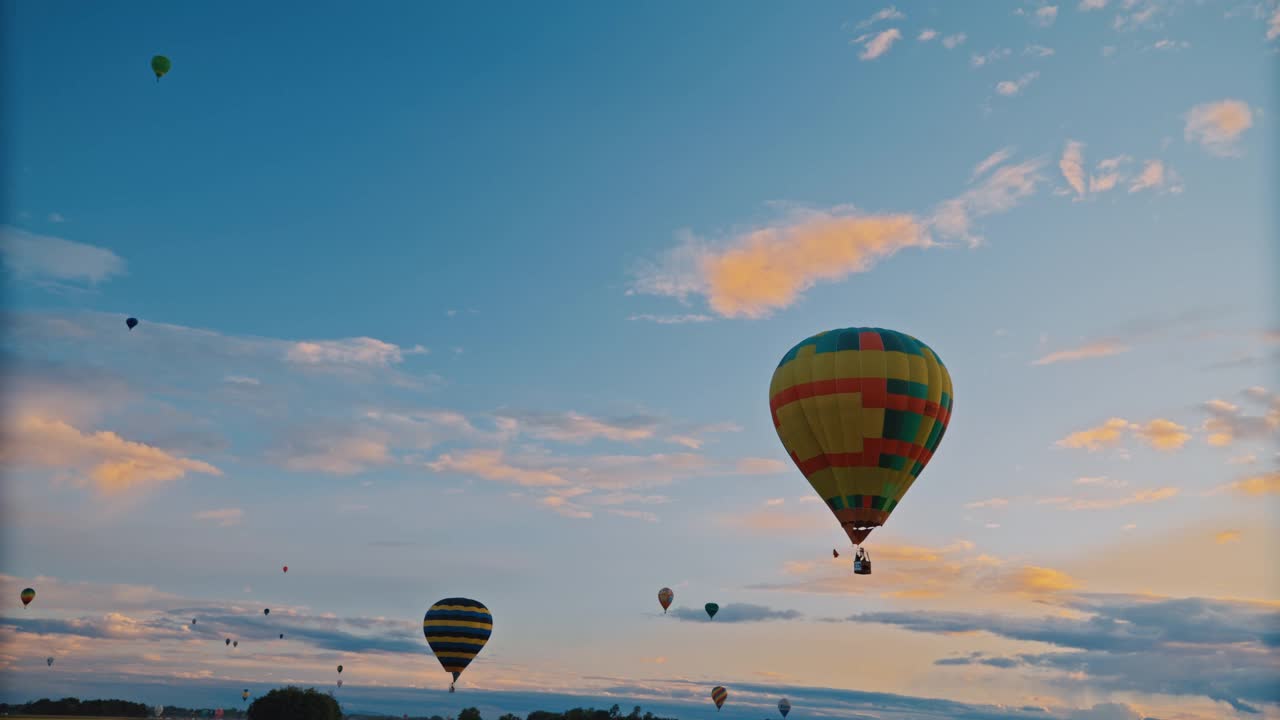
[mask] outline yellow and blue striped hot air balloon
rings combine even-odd
[[[859,545],[874,528],[882,526],[935,453],[951,417],[953,390],[950,374],[932,349],[913,337],[890,329],[858,327],[821,332],[799,343],[784,356],[773,374],[769,393],[771,413],[778,436],[794,463],[834,514],[854,545]]]
[[[454,681],[450,686],[450,692],[454,692],[457,679],[484,647],[492,633],[493,622],[491,613],[485,605],[475,600],[455,597],[443,599],[432,605],[424,616],[423,627],[424,635],[433,653],[446,671],[451,673]]]
[[[717,712],[722,707],[727,698],[727,690],[722,686],[715,686],[712,691],[711,696],[717,708]]]

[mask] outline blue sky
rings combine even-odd
[[[1275,628],[1280,581],[1273,568],[1277,431],[1274,209],[1280,11],[1275,3],[1086,0],[1082,2],[898,3],[563,5],[336,4],[4,3],[5,337],[3,592],[36,585],[38,601],[0,616],[0,689],[8,699],[102,687],[164,702],[286,680],[324,684],[343,661],[349,707],[401,712],[398,701],[445,687],[416,623],[439,597],[478,597],[495,612],[495,637],[461,683],[483,706],[521,711],[587,697],[710,717],[709,687],[724,683],[742,708],[776,704],[775,692],[816,713],[896,717],[862,692],[982,708],[1040,706],[1052,717],[1280,717],[1280,697],[1252,678],[1278,671],[1264,631],[1235,671],[1200,688],[1188,678],[1200,652],[1229,652],[1232,623]],[[881,564],[872,578],[854,578],[828,551],[848,541],[780,447],[766,411],[769,375],[786,349],[819,330],[856,325],[891,327],[919,337],[940,353],[956,384],[954,419],[935,459],[871,546]],[[1180,603],[1227,603],[1204,616],[1213,633],[1134,649],[991,628],[1001,616],[1111,628],[1113,610],[1139,602],[1155,634],[1176,637]],[[711,599],[736,623],[680,620]],[[850,647],[879,647],[879,661],[848,672]],[[264,606],[291,640],[265,650]],[[1113,682],[1116,661],[1151,668],[1129,686]],[[680,613],[661,619],[655,592],[672,586]],[[160,52],[174,69],[157,84],[147,62]],[[942,614],[969,629],[959,635],[923,620]],[[207,612],[207,638],[176,618]],[[219,640],[237,633],[249,641],[230,654]]]

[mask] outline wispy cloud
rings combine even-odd
[[[0,226],[0,253],[7,268],[18,277],[41,283],[63,283],[69,281],[83,282],[93,285],[125,272],[126,262],[109,249],[56,237],[35,234],[9,226]]]
[[[85,433],[63,421],[33,416],[16,419],[6,428],[5,447],[0,452],[0,458],[13,465],[51,469],[76,484],[91,486],[102,494],[117,494],[179,479],[191,473],[221,476],[221,470],[205,462],[179,456],[153,446],[127,440],[112,432],[104,431]]]
[[[717,247],[689,236],[681,246],[666,253],[660,263],[641,269],[633,291],[682,298],[692,294],[705,295],[712,310],[724,317],[762,318],[797,301],[803,292],[818,282],[838,280],[873,267],[877,262],[905,248],[930,246],[924,225],[912,215],[867,215],[840,209],[802,213],[788,222],[744,233]]]
[[[1078,6],[1078,9],[1085,12],[1095,10],[1099,10],[1104,8],[1108,5],[1108,0],[1081,0]]]
[[[903,37],[901,33],[897,28],[890,28],[867,39],[864,44],[864,49],[859,55],[860,60],[866,61],[876,59],[887,53],[895,42]]]
[[[1056,497],[1041,499],[1037,504],[1055,505],[1065,510],[1077,511],[1084,510],[1108,510],[1138,504],[1149,504],[1171,499],[1179,495],[1179,489],[1171,487],[1162,487],[1157,489],[1137,491],[1125,496],[1105,498],[1080,498]]]
[[[1062,156],[1059,162],[1059,168],[1064,178],[1079,197],[1083,197],[1086,191],[1083,155],[1084,144],[1078,141],[1068,140]]]
[[[880,10],[857,24],[857,28],[865,28],[879,22],[905,19],[906,15],[896,9],[896,7],[891,5]]]
[[[964,43],[968,36],[962,32],[945,36],[941,41],[944,47],[948,49],[953,49]]]
[[[1214,540],[1216,544],[1226,544],[1238,542],[1242,536],[1241,532],[1237,530],[1224,530],[1214,533]]]
[[[1253,114],[1248,104],[1240,100],[1228,99],[1194,106],[1187,114],[1184,136],[1188,142],[1197,142],[1211,154],[1223,157],[1240,155],[1237,142],[1244,132],[1253,126]]]
[[[1031,363],[1037,366],[1111,356],[1127,352],[1132,348],[1114,339],[1105,339],[1087,343],[1078,347],[1052,352],[1042,356]]]
[[[236,525],[242,521],[244,513],[242,509],[238,508],[226,508],[224,509],[207,510],[198,512],[193,515],[194,519],[214,522],[220,526],[225,527]]]
[[[1027,198],[1032,196],[1043,179],[1040,173],[1044,161],[1040,159],[1035,159],[1011,165],[999,164],[980,184],[949,200],[943,202],[936,207],[930,220],[930,226],[944,237],[965,239],[970,247],[976,247],[982,244],[982,237],[973,232],[972,220],[986,216],[1010,211]]]
[[[1032,15],[1033,20],[1038,26],[1045,27],[1051,26],[1056,21],[1058,14],[1058,7],[1054,5],[1047,5],[1037,9]]]
[[[1262,415],[1247,414],[1241,406],[1219,399],[1212,399],[1201,406],[1210,415],[1201,426],[1207,434],[1206,441],[1212,446],[1223,447],[1242,441],[1267,439],[1280,433],[1280,394],[1270,392],[1263,388],[1251,388],[1241,393],[1249,400],[1262,405],[1265,409]]]
[[[938,31],[928,28],[921,30],[917,37],[917,40],[923,42],[927,42],[931,41],[939,36]]]
[[[1012,155],[1013,151],[1013,147],[1006,147],[992,153],[992,154],[985,158],[974,167],[970,177],[970,182],[973,182],[993,168],[1000,165],[1009,159]]]
[[[984,54],[972,54],[970,60],[970,65],[975,68],[984,66],[1011,56],[1012,52],[1011,48],[996,48]]]
[[[1228,492],[1249,497],[1257,497],[1280,494],[1280,471],[1273,471],[1257,475],[1249,476],[1227,484],[1218,488],[1218,492]]]
[[[1159,160],[1149,160],[1145,165],[1138,177],[1133,180],[1129,187],[1130,193],[1152,188],[1158,188],[1164,185],[1165,177],[1165,169],[1163,163]]]
[[[1122,418],[1111,418],[1100,425],[1072,433],[1056,442],[1057,446],[1066,448],[1081,449],[1093,452],[1112,447],[1118,447],[1122,442],[1127,432],[1155,448],[1161,450],[1174,450],[1182,447],[1192,438],[1185,427],[1169,420],[1159,418],[1149,421],[1145,425],[1131,422]]]
[[[423,354],[429,351],[419,345],[409,348],[403,348],[394,344],[368,337],[359,337],[341,340],[305,341],[294,343],[286,352],[287,361],[299,364],[315,366],[328,365],[346,365],[384,367],[401,363],[406,355]]]
[[[1013,80],[1007,80],[999,82],[995,87],[995,91],[999,94],[1005,96],[1013,96],[1019,93],[1024,89],[1039,76],[1039,71],[1033,71],[1024,74]]]
[[[632,321],[642,321],[653,322],[659,324],[680,324],[708,322],[714,320],[714,317],[704,314],[678,314],[666,315],[644,314],[631,314],[628,319]]]

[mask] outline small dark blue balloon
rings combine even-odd
[[[131,317],[126,320],[126,324],[131,331],[138,323],[138,319]]]

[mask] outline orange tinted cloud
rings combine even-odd
[[[1280,470],[1249,477],[1231,483],[1224,488],[1228,491],[1247,496],[1259,496],[1280,494]]]
[[[1198,142],[1212,154],[1223,156],[1238,154],[1236,142],[1243,132],[1252,126],[1252,113],[1247,103],[1229,99],[1195,106],[1189,111],[1184,132],[1185,139],[1190,142]]]
[[[1183,447],[1191,437],[1185,427],[1167,419],[1155,419],[1142,426],[1136,425],[1130,426],[1135,435],[1156,449],[1165,450],[1171,450]]]
[[[1075,432],[1060,440],[1056,444],[1062,447],[1087,449],[1091,453],[1104,448],[1118,446],[1123,438],[1123,431],[1129,427],[1129,422],[1121,418],[1111,418],[1101,425],[1081,431]]]
[[[556,474],[540,470],[519,467],[506,463],[501,450],[470,450],[455,455],[443,453],[437,460],[427,463],[427,467],[437,472],[453,472],[475,476],[494,481],[508,482],[527,487],[546,487],[567,485],[568,481]]]
[[[800,294],[817,282],[843,279],[851,274],[866,271],[878,261],[909,247],[928,247],[930,243],[922,225],[911,215],[836,215],[820,213],[793,226],[758,230],[740,237],[725,251],[704,255],[701,269],[712,309],[722,316],[758,318],[794,303]]]
[[[1185,427],[1166,419],[1154,419],[1145,424],[1132,423],[1122,418],[1111,418],[1101,425],[1075,432],[1056,442],[1059,447],[1082,449],[1093,452],[1106,448],[1119,446],[1123,439],[1125,431],[1130,431],[1136,437],[1159,450],[1174,450],[1182,447],[1192,438]]]
[[[1050,353],[1043,356],[1034,361],[1031,365],[1047,365],[1062,362],[1110,356],[1127,352],[1132,348],[1113,340],[1102,340],[1095,342],[1089,343],[1079,347]]]
[[[1079,586],[1079,582],[1061,571],[1035,566],[1025,566],[1017,570],[1006,573],[1000,577],[996,584],[1000,589],[1018,594],[1033,595],[1051,594],[1074,589]]]
[[[103,431],[87,434],[65,422],[26,415],[7,429],[4,449],[0,451],[0,458],[7,463],[71,471],[79,482],[91,485],[102,494],[114,494],[149,485],[153,485],[182,478],[189,472],[220,476],[223,472],[208,463],[178,456],[156,447],[126,440],[113,432]]]
[[[1214,537],[1215,542],[1219,544],[1226,544],[1238,541],[1242,535],[1241,531],[1233,530],[1227,530],[1216,533]]]

